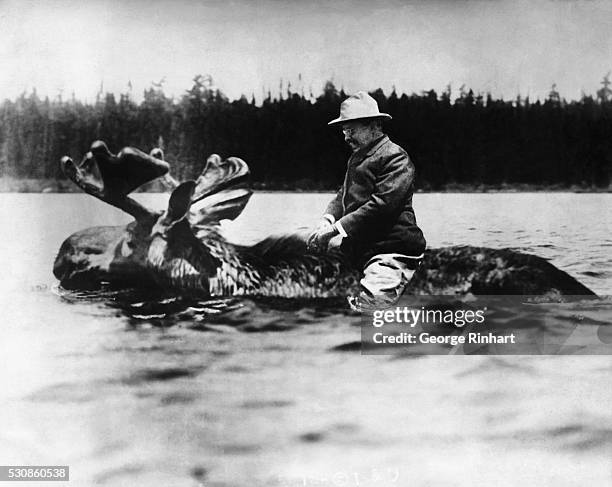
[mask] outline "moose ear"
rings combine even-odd
[[[193,195],[195,187],[195,181],[186,181],[178,186],[172,193],[170,197],[165,219],[168,224],[176,223],[185,217],[189,211],[191,204],[191,199]]]
[[[198,210],[190,216],[190,223],[197,225],[211,225],[218,224],[219,221],[225,219],[233,220],[239,216],[247,204],[252,194],[250,190],[242,188],[240,189],[226,190],[210,196],[203,199]]]

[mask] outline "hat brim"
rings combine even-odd
[[[391,115],[384,113],[378,113],[380,114],[369,116],[365,116],[349,118],[344,118],[340,117],[329,122],[328,121],[328,126],[336,125],[347,122],[351,121],[360,120],[375,119],[380,118],[388,120],[392,119]]]

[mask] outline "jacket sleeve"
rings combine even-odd
[[[366,233],[373,223],[381,219],[396,214],[400,211],[411,191],[414,177],[414,167],[406,153],[395,155],[383,164],[380,172],[376,177],[376,188],[370,198],[361,207],[339,219],[337,224],[345,231],[348,236]]]
[[[328,205],[324,213],[324,214],[333,216],[334,220],[337,220],[341,218],[343,213],[343,205],[342,200],[344,192],[344,185],[342,185],[334,198]]]

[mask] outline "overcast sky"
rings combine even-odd
[[[35,86],[40,94],[56,96],[62,89],[65,97],[74,91],[78,98],[92,100],[103,80],[105,91],[124,92],[130,80],[136,99],[151,82],[165,78],[164,91],[180,96],[197,73],[213,75],[216,85],[232,98],[253,93],[260,98],[265,88],[277,94],[280,79],[290,80],[294,89],[298,89],[300,73],[306,94],[311,86],[317,95],[328,78],[349,91],[381,87],[387,92],[394,84],[400,92],[410,93],[432,88],[440,91],[450,82],[456,90],[462,83],[476,91],[486,91],[512,99],[515,95],[545,96],[554,81],[565,98],[579,98],[582,92],[595,93],[603,76],[612,69],[612,2],[593,0],[556,0],[506,1],[502,0],[446,1],[328,1],[250,0],[221,1],[115,0],[47,1],[0,0],[0,99],[14,96]]]

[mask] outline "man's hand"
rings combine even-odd
[[[311,232],[307,240],[307,246],[309,250],[317,250],[317,235],[332,227],[331,223],[327,218],[323,218]]]
[[[323,219],[311,233],[307,241],[308,250],[327,250],[329,242],[338,232],[328,219]]]

